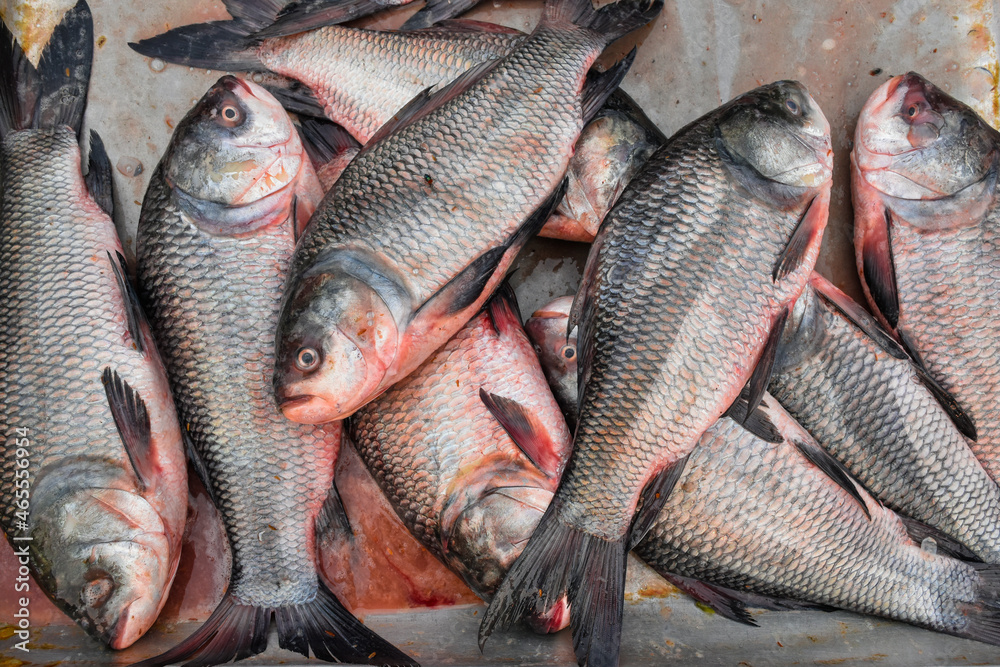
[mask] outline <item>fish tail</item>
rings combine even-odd
[[[13,131],[32,128],[49,129],[68,125],[79,135],[86,103],[93,52],[93,24],[90,10],[85,0],[80,0],[75,6],[67,11],[51,35],[41,54],[37,68],[33,65],[6,25],[0,26],[0,132],[0,139]]]
[[[215,21],[178,27],[151,38],[128,44],[130,48],[144,56],[161,59],[171,63],[228,71],[266,71],[257,55],[255,33],[272,22],[284,6],[281,0],[229,0],[224,4],[234,19],[226,21]]]
[[[528,615],[543,616],[568,596],[574,649],[578,662],[593,667],[616,667],[620,650],[627,548],[627,536],[613,542],[584,532],[563,523],[558,516],[557,501],[553,500],[524,550],[509,570],[488,608],[479,630],[480,650],[496,628],[506,629]]]
[[[608,44],[645,25],[657,17],[663,6],[663,0],[620,0],[596,10],[590,0],[547,0],[543,12],[542,21],[549,24],[564,24],[568,23],[591,30],[603,36]]]
[[[326,661],[358,664],[414,666],[418,664],[365,626],[349,612],[329,590],[320,582],[316,597],[310,602],[273,608],[241,604],[228,592],[208,620],[192,635],[173,648],[164,653],[135,664],[131,667],[160,667],[184,661],[187,667],[217,665],[254,656],[266,650],[271,617],[275,615],[280,647],[309,657],[310,649],[315,657]]]

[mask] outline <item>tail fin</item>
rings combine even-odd
[[[79,135],[85,108],[90,76],[93,51],[93,24],[90,9],[85,0],[80,0],[73,8],[67,11],[45,45],[37,69],[28,60],[22,48],[5,25],[0,28],[0,138],[13,131],[31,128],[53,128],[65,125],[70,127]]]
[[[965,621],[957,627],[928,627],[958,636],[996,645],[1000,645],[1000,597],[1000,566],[974,564],[970,566],[979,574],[979,584],[975,599],[971,602],[957,603],[960,619]]]
[[[282,9],[284,3],[280,0],[226,0],[225,5],[233,19],[229,21],[218,21],[182,26],[145,40],[128,45],[143,56],[158,58],[171,63],[228,71],[243,71],[264,70],[256,54],[254,34],[272,22]]]
[[[479,631],[480,650],[495,628],[507,629],[515,622],[531,613],[541,616],[550,611],[566,594],[569,599],[574,650],[579,662],[594,667],[617,666],[620,648],[624,592],[627,536],[617,541],[608,541],[566,525],[557,517],[558,500],[553,500],[522,553],[509,570],[488,608]]]
[[[428,28],[442,21],[456,17],[471,9],[478,4],[480,0],[427,0],[424,7],[414,14],[401,26],[401,30],[415,30]]]
[[[663,6],[663,0],[620,0],[595,10],[590,0],[548,0],[543,11],[542,21],[548,24],[571,24],[594,31],[605,37],[605,43],[609,44],[655,19],[659,14]]]
[[[316,597],[309,603],[275,608],[257,607],[238,603],[228,592],[209,619],[192,635],[169,651],[135,664],[131,667],[159,667],[195,658],[186,664],[204,666],[221,664],[254,656],[266,650],[271,614],[275,615],[280,647],[308,657],[311,648],[314,657],[327,661],[360,664],[417,666],[416,662],[360,623],[320,581]]]

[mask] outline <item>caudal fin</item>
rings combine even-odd
[[[320,581],[316,597],[309,603],[274,608],[258,607],[240,604],[228,592],[211,616],[195,633],[167,652],[137,663],[131,667],[158,667],[186,661],[185,665],[198,666],[216,665],[247,658],[261,653],[266,649],[271,617],[275,616],[280,647],[308,657],[311,651],[316,658],[332,662],[343,662],[357,664],[414,666],[418,664],[359,622]]]
[[[568,526],[559,519],[556,500],[550,505],[524,550],[508,572],[488,608],[478,633],[481,651],[493,630],[510,628],[514,623],[531,614],[543,616],[559,603],[565,594],[569,599],[574,650],[579,662],[594,667],[617,666],[620,649],[623,608],[627,537],[617,541],[608,541]]]
[[[33,128],[53,128],[67,125],[79,134],[86,105],[93,51],[93,26],[91,12],[85,0],[80,0],[73,8],[67,11],[44,47],[37,69],[27,58],[22,47],[15,39],[6,25],[0,26],[0,139],[13,131]]]
[[[549,0],[544,7],[542,21],[549,24],[570,24],[589,29],[603,36],[606,45],[647,24],[658,16],[663,6],[663,0],[620,0],[595,10],[590,0]]]
[[[271,23],[283,8],[283,0],[226,0],[225,5],[233,19],[228,21],[218,21],[182,26],[136,43],[129,43],[129,47],[144,56],[158,58],[171,63],[228,71],[242,71],[265,70],[259,61],[255,45],[257,40],[251,36]]]

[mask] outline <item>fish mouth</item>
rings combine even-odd
[[[298,423],[309,424],[321,424],[342,418],[342,411],[320,396],[308,394],[298,394],[279,399],[278,406],[280,411],[289,419]]]

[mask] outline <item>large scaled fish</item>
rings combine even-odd
[[[521,325],[513,291],[505,284],[474,318],[412,374],[352,416],[350,436],[365,463],[407,528],[431,552],[458,573],[479,596],[488,600],[533,531],[552,496],[569,453],[570,434]],[[566,609],[558,606],[551,618],[533,619],[535,626],[555,630],[566,624]],[[521,451],[490,411],[520,438],[526,449]]]
[[[227,76],[220,79],[177,126],[166,153],[151,178],[142,209],[137,234],[138,272],[142,291],[148,298],[150,318],[172,382],[182,423],[192,439],[206,483],[220,511],[232,551],[232,572],[227,593],[207,622],[180,645],[142,665],[164,665],[194,657],[198,664],[217,664],[258,654],[266,648],[270,619],[275,617],[280,647],[326,660],[373,664],[414,664],[410,659],[362,625],[341,604],[317,576],[317,531],[336,517],[328,513],[340,506],[331,483],[342,430],[339,423],[320,427],[292,424],[279,413],[270,394],[274,335],[284,277],[294,246],[296,229],[318,195],[318,184],[296,131],[279,103],[259,86]]]
[[[577,659],[592,665],[615,665],[619,654],[626,552],[641,537],[701,434],[733,405],[750,422],[765,387],[782,322],[813,268],[828,215],[832,165],[828,122],[801,83],[782,81],[753,90],[686,126],[653,155],[605,220],[592,249],[569,324],[580,326],[580,414],[571,457],[557,493],[527,547],[511,569],[490,605],[479,632],[482,643],[497,626],[507,627],[530,610],[540,613],[568,591]],[[746,384],[745,401],[736,400]]]
[[[814,274],[793,308],[781,342],[769,390],[794,417],[877,498],[898,512],[930,525],[960,541],[986,562],[1000,564],[1000,489],[977,460],[955,423],[965,426],[968,418],[957,410],[953,401],[867,312],[818,274]]]
[[[36,69],[5,26],[0,27],[0,171],[3,183],[0,207],[0,517],[3,532],[47,596],[91,635],[115,649],[129,646],[151,626],[165,602],[177,568],[187,510],[187,480],[182,437],[164,370],[127,276],[120,243],[111,218],[111,164],[97,134],[91,133],[89,177],[83,179],[78,139],[89,82],[93,47],[92,17],[88,5],[82,0],[55,27]],[[5,595],[33,595],[10,580]]]
[[[1000,215],[995,197],[1000,158],[1000,135],[971,109],[913,72],[890,80],[873,93],[860,113],[852,156],[852,190],[855,212],[855,242],[857,261],[864,291],[879,318],[971,417],[974,428],[967,431],[974,452],[994,479],[1000,480],[1000,331]]]
[[[291,84],[268,75],[262,81],[292,112],[329,118],[345,128],[363,144],[416,95],[429,87],[445,85],[475,65],[506,55],[526,37],[523,33],[488,23],[461,21],[418,32],[385,32],[342,27],[326,27],[280,39],[264,39],[249,34],[255,24],[246,19],[184,26],[131,45],[141,54],[183,64],[213,68],[273,72],[295,80]],[[628,96],[618,90],[581,133],[570,164],[566,196],[539,235],[588,243],[593,240],[602,219],[633,175],[665,138]],[[232,10],[239,12],[241,3],[230,3]]]
[[[753,606],[774,609],[801,608],[794,600],[878,615],[996,644],[1000,638],[992,621],[1000,612],[983,607],[994,603],[997,583],[994,571],[923,553],[902,533],[900,520],[857,489],[802,427],[793,421],[773,398],[765,397],[764,413],[776,431],[765,441],[740,427],[729,417],[723,417],[703,435],[690,457],[680,479],[651,531],[633,550],[665,578],[725,616],[754,625],[744,607]],[[545,328],[535,328],[534,342],[554,347],[555,337],[549,334],[561,326],[561,342],[569,349],[575,349],[576,337],[565,338],[568,315],[559,316],[557,303],[543,307]],[[575,355],[564,362],[548,354],[541,361],[548,377],[575,391]],[[808,319],[813,307],[802,309],[800,302],[814,303],[817,297],[808,286],[797,302],[786,330],[800,327],[823,331]],[[788,348],[783,341],[783,356],[806,345]]]
[[[635,549],[637,555],[657,570],[667,570],[725,587],[781,598],[797,599],[890,618],[954,635],[1000,645],[999,577],[996,567],[972,564],[924,550],[909,538],[899,517],[860,490],[850,488],[850,479],[840,485],[803,455],[804,450],[822,458],[820,447],[771,397],[765,396],[761,409],[780,434],[782,442],[766,442],[725,416],[703,435],[675,489],[649,533]]]
[[[343,126],[363,145],[408,102],[428,87],[444,85],[473,67],[508,54],[525,39],[524,33],[498,25],[465,21],[416,32],[376,31],[332,25],[284,37],[259,38],[254,31],[267,25],[270,12],[257,10],[258,0],[229,1],[227,7],[238,19],[183,26],[129,45],[140,54],[190,66],[235,71],[270,71],[306,85],[308,91],[280,87],[273,90],[297,112],[296,105],[316,106],[312,115],[323,115]]]
[[[562,195],[560,185],[581,128],[617,86],[632,60],[627,58],[608,72],[587,79],[587,72],[607,43],[657,16],[660,1],[628,0],[594,10],[588,0],[555,0],[546,5],[539,26],[509,57],[472,69],[437,94],[418,98],[353,160],[317,210],[298,245],[287,282],[276,342],[275,394],[284,414],[295,422],[318,423],[346,417],[413,370],[448,339],[483,305],[528,239],[536,233]]]

